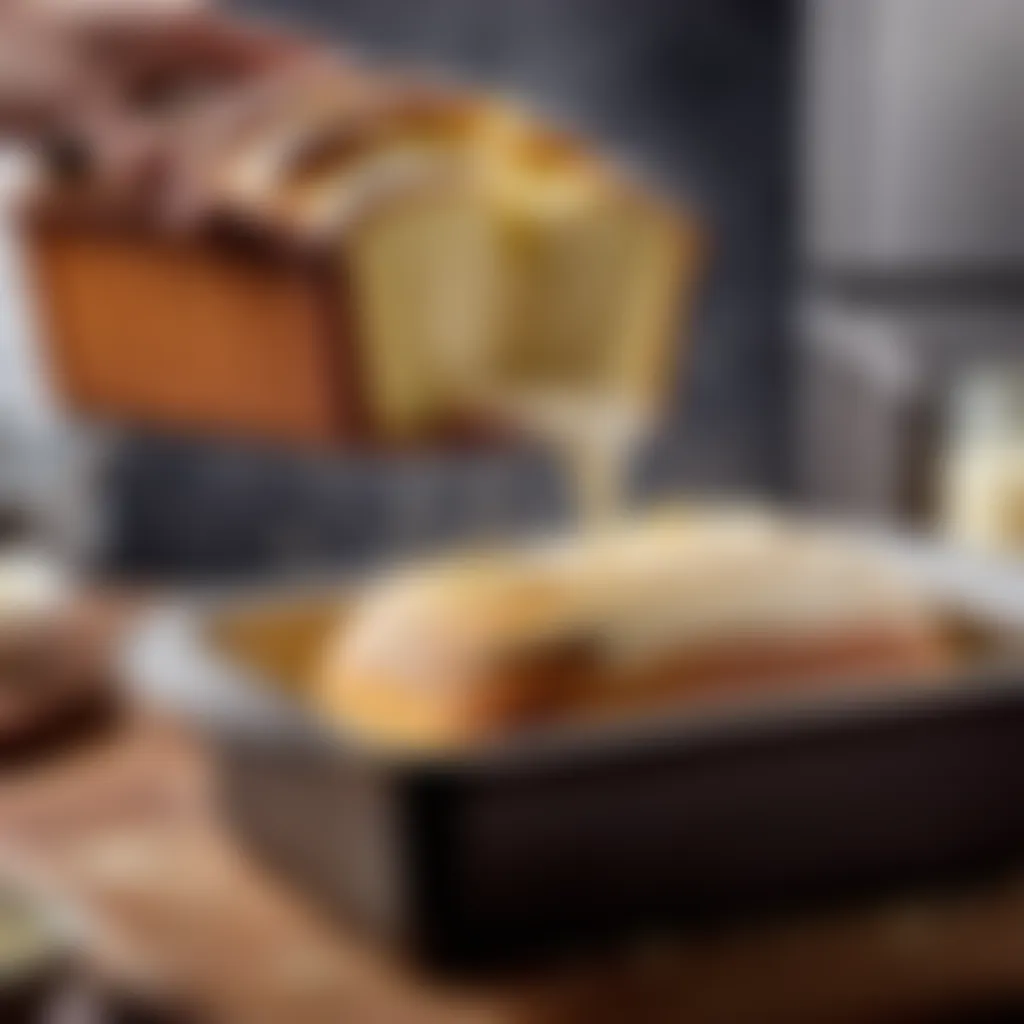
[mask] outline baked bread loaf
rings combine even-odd
[[[694,224],[591,147],[500,99],[374,68],[227,17],[197,12],[159,32],[146,21],[62,35],[62,47],[90,85],[69,115],[39,125],[36,134],[65,154],[26,217],[60,383],[79,410],[175,426],[224,429],[283,439],[417,443],[466,433],[531,430],[532,393],[589,393],[653,414],[673,347],[677,315],[694,281],[700,249]],[[227,381],[254,376],[241,365],[235,339],[247,334],[279,373],[301,380],[313,418],[241,395]],[[122,374],[118,366],[141,362],[129,352],[162,352],[172,322],[184,364],[217,381],[213,399],[165,394],[145,378],[166,378],[162,368]],[[283,316],[248,313],[254,302],[236,298],[257,275],[259,291],[283,294]],[[115,331],[99,297],[112,291],[146,297]],[[0,109],[24,91],[0,84]],[[282,337],[300,337],[293,354]]]
[[[315,76],[206,155],[201,191],[221,214],[332,250],[337,292],[343,296],[370,417],[380,435],[403,441],[441,429],[452,419],[494,414],[507,394],[526,389],[587,389],[651,406],[665,374],[676,304],[695,274],[697,244],[693,229],[657,200],[619,177],[581,143],[536,121],[505,102],[411,81],[340,70],[315,82]]]
[[[372,585],[339,624],[316,669],[312,696],[318,711],[340,726],[378,741],[432,747],[476,742],[528,723],[570,716],[606,715],[681,700],[699,701],[824,685],[842,677],[881,675],[913,680],[945,665],[949,654],[937,620],[912,586],[851,545],[755,515],[728,514],[720,518],[677,517],[625,526],[598,536],[406,570]]]

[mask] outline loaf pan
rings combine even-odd
[[[913,688],[881,680],[715,710],[684,707],[601,725],[564,724],[536,729],[481,749],[438,757],[398,756],[361,746],[310,717],[296,693],[303,663],[338,608],[338,589],[298,588],[274,595],[209,598],[155,614],[132,641],[130,672],[150,695],[168,700],[209,727],[217,753],[226,808],[249,843],[322,905],[431,964],[460,969],[496,966],[588,946],[971,881],[1024,860],[1024,662],[1016,656],[1017,634],[1024,635],[1024,583],[1005,567],[974,562],[916,542],[878,540],[985,641],[949,678]]]

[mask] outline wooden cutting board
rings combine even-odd
[[[1024,882],[1009,880],[983,891],[938,903],[907,903],[853,916],[708,939],[690,946],[649,947],[522,977],[471,983],[426,978],[325,921],[285,885],[251,860],[220,820],[203,745],[178,726],[138,713],[103,738],[95,738],[44,762],[7,771],[0,781],[0,870],[23,876],[82,910],[98,965],[131,983],[182,995],[217,1024],[375,1024],[504,1024],[686,1021],[693,1024],[902,1020],[936,1006],[991,997],[1024,997]]]

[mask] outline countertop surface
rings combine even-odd
[[[637,948],[513,977],[476,981],[428,978],[328,921],[242,850],[218,809],[213,775],[202,742],[181,724],[134,707],[116,724],[40,761],[4,769],[0,782],[0,871],[22,877],[77,910],[98,967],[134,984],[183,996],[215,1024],[315,1024],[338,1021],[459,1024],[594,1022],[795,1022],[916,1020],[932,1009],[988,999],[1024,999],[1024,882],[1006,878],[971,893],[897,903],[817,920],[763,926],[760,931],[706,936],[702,941]]]

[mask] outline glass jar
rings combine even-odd
[[[973,370],[958,382],[951,397],[950,426],[943,469],[941,518],[944,531],[956,542],[993,553],[1024,554],[1024,366],[1003,365]]]

